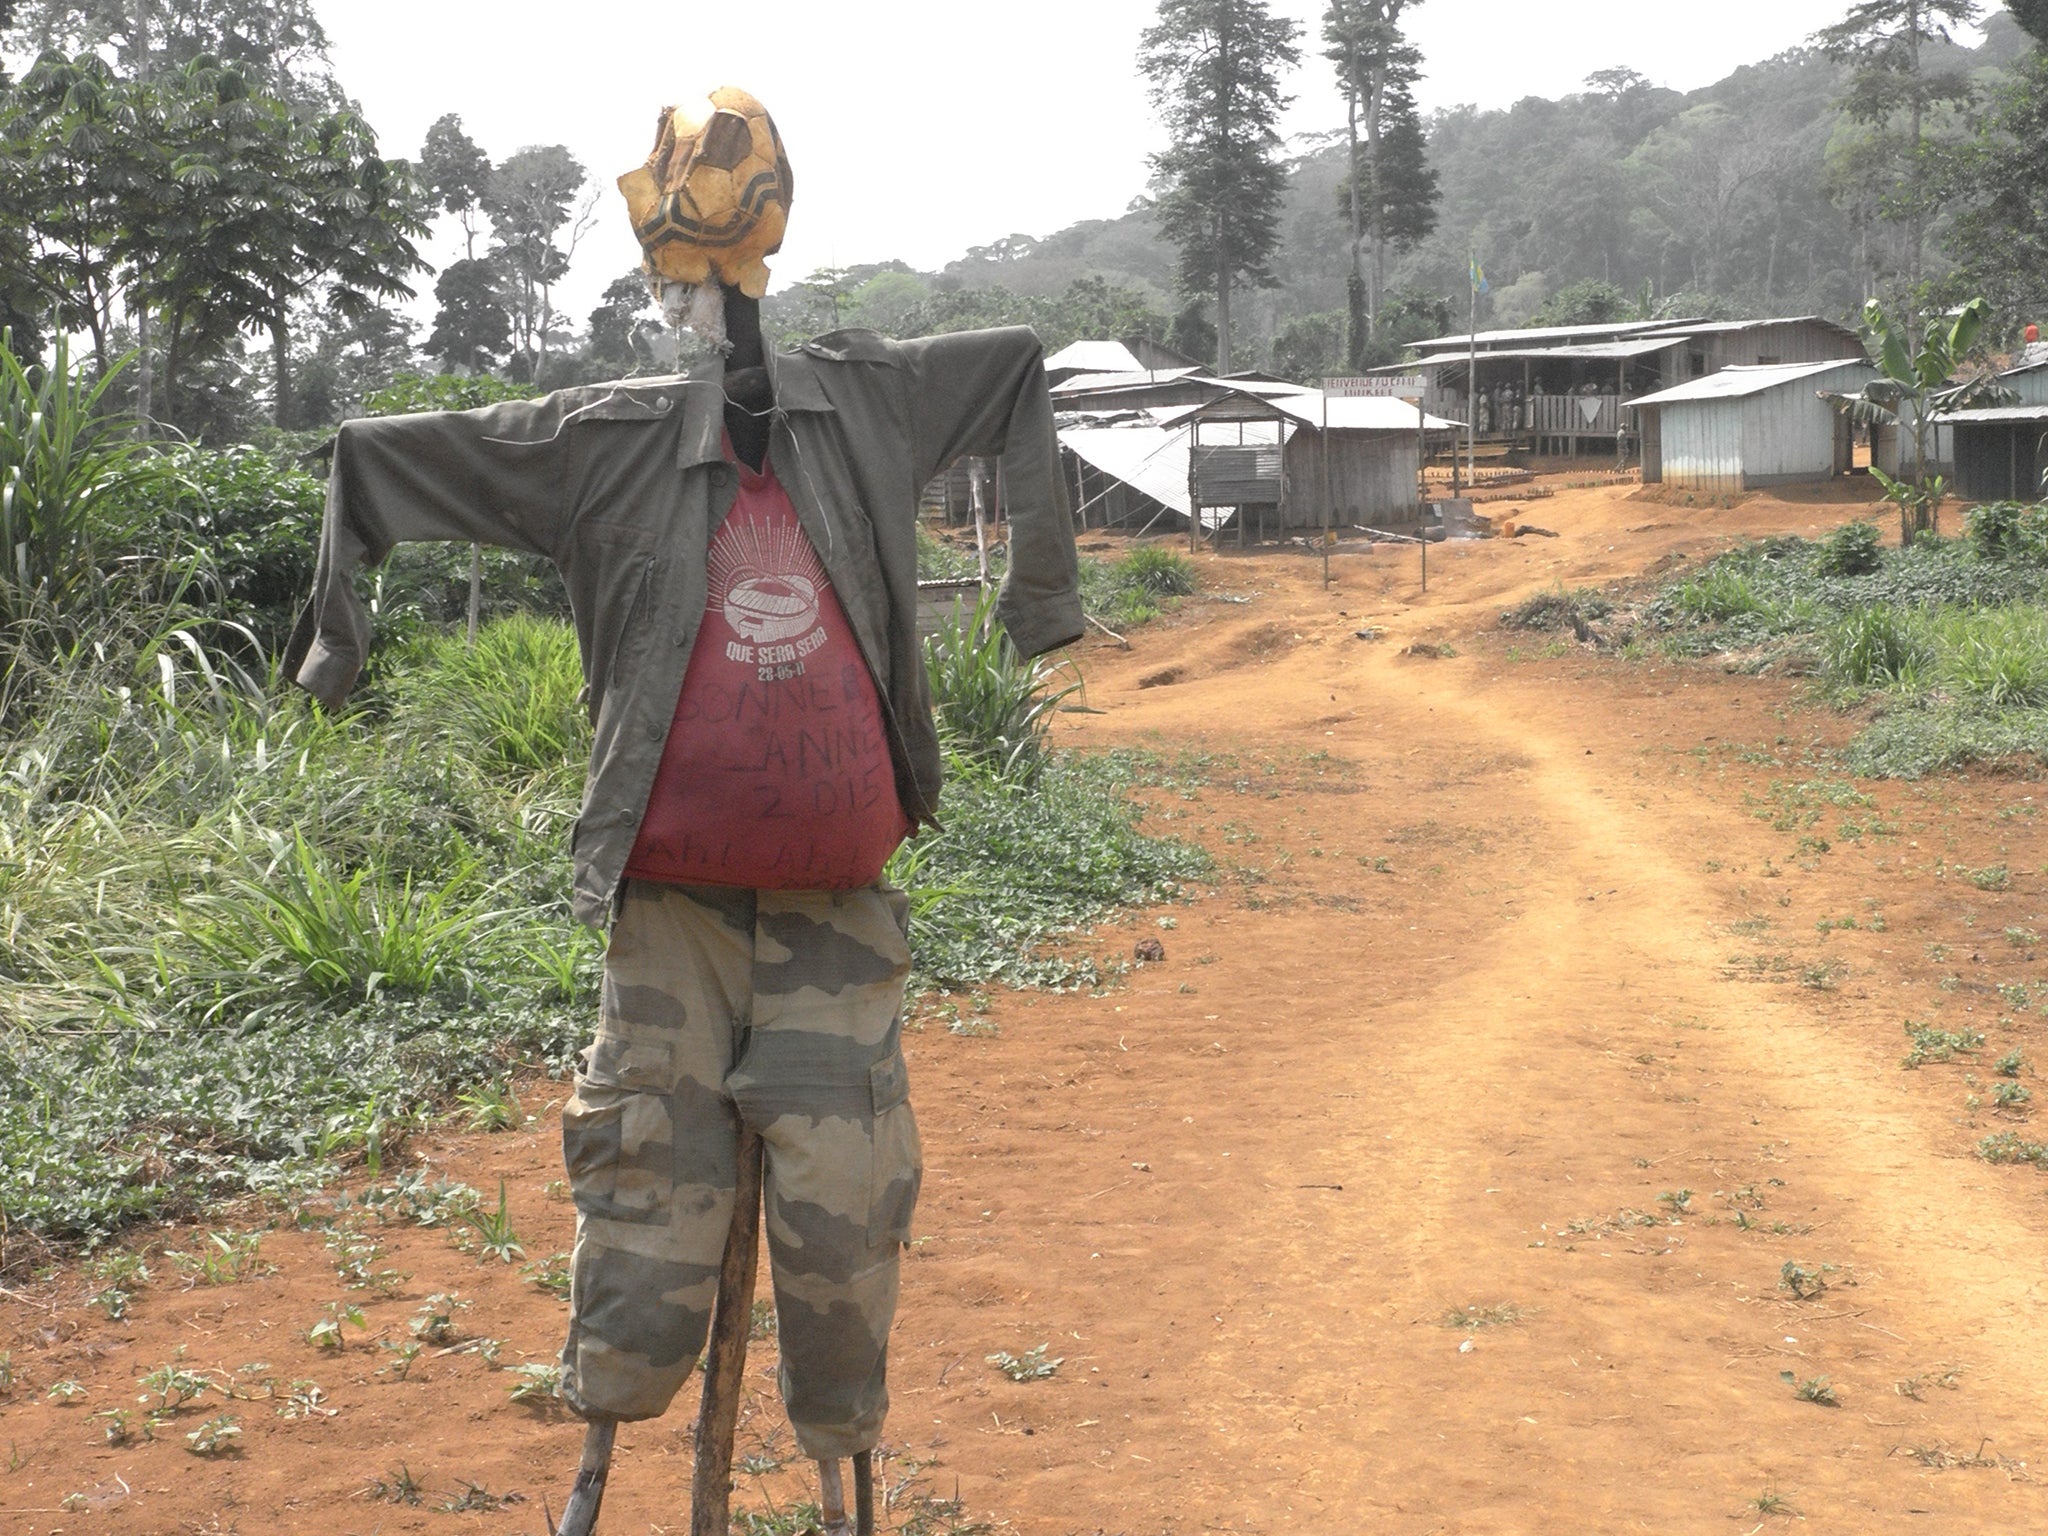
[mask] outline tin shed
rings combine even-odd
[[[1879,374],[1865,361],[1840,359],[1796,364],[1734,367],[1634,401],[1642,445],[1643,480],[1724,494],[1768,486],[1826,480],[1851,468],[1853,440],[1849,421],[1817,396],[1820,390],[1854,391]]]
[[[1974,501],[2011,500],[2037,501],[2043,497],[2042,476],[2048,468],[2048,404],[2026,404],[2013,406],[1973,409],[1945,414],[1940,420],[1953,434],[1954,488],[1963,499]]]

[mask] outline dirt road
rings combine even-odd
[[[1206,558],[1207,599],[1084,661],[1091,707],[1062,726],[1082,745],[1144,748],[1165,764],[1155,814],[1217,854],[1215,890],[1097,937],[1103,948],[1158,937],[1167,954],[1103,996],[996,996],[956,1034],[931,1010],[912,1053],[930,1172],[892,1362],[895,1522],[928,1534],[986,1520],[1026,1533],[1359,1530],[1391,1534],[1679,1531],[1998,1532],[2048,1529],[2048,1498],[2033,1471],[2048,1418],[2045,1175],[1980,1160],[1982,1137],[2029,1126],[1994,1090],[2041,1055],[2043,841],[2029,781],[1853,784],[1816,751],[1848,733],[1784,682],[1607,657],[1493,625],[1506,598],[1549,584],[1625,576],[1753,530],[1807,531],[1855,509],[1764,500],[1716,513],[1572,492],[1529,510],[1562,536],[1439,551],[1423,601],[1410,555],[1340,555],[1329,593],[1302,554]],[[122,1325],[79,1310],[72,1290],[8,1304],[22,1381],[0,1424],[16,1455],[0,1496],[20,1531],[533,1531],[573,1459],[574,1424],[507,1404],[501,1380],[468,1355],[426,1360],[399,1381],[369,1342],[320,1358],[298,1336],[333,1293],[333,1270],[314,1237],[280,1232],[265,1247],[281,1272],[231,1288],[155,1295]],[[289,1422],[253,1412],[239,1461],[197,1461],[173,1443],[98,1449],[84,1410],[115,1401],[175,1343],[222,1370],[256,1356],[326,1385],[336,1416]],[[560,1313],[502,1267],[478,1268],[432,1232],[391,1241],[412,1281],[368,1322],[399,1333],[421,1294],[458,1287],[476,1302],[463,1324],[537,1360],[555,1348]],[[452,1140],[436,1164],[478,1185],[504,1175],[531,1251],[567,1246],[548,1107],[532,1135]],[[607,1530],[681,1530],[687,1517],[687,1414],[624,1435]],[[785,1510],[799,1497],[768,1376],[756,1372],[741,1504]],[[1956,1060],[1902,1070],[1908,1020],[1985,1041]],[[1016,1384],[984,1360],[1044,1344],[1056,1374]],[[439,1513],[468,1486],[526,1498],[492,1512]],[[401,1462],[431,1494],[418,1507],[375,1496]],[[75,1407],[41,1400],[59,1373],[86,1388]]]

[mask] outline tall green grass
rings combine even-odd
[[[68,651],[41,663],[35,714],[0,744],[0,1099],[0,1269],[35,1236],[97,1239],[133,1219],[192,1211],[218,1195],[328,1176],[337,1160],[389,1155],[455,1092],[523,1064],[565,1066],[592,1028],[600,944],[569,919],[567,842],[589,736],[568,626],[520,617],[487,624],[473,652],[458,637],[419,636],[392,649],[383,678],[348,716],[332,717],[193,631]],[[983,724],[955,711],[944,828],[908,845],[891,869],[912,895],[921,975],[950,983],[1080,984],[1098,976],[1088,955],[1050,952],[1047,941],[1122,904],[1165,899],[1208,867],[1201,851],[1144,834],[1125,764],[1049,751],[1039,671],[1006,657],[973,622],[950,653]]]

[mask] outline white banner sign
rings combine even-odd
[[[1325,378],[1322,382],[1322,391],[1334,398],[1395,398],[1418,400],[1425,394],[1426,378],[1420,375],[1391,375],[1387,376],[1342,377]]]

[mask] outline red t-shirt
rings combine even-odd
[[[629,877],[668,883],[813,890],[853,889],[871,884],[912,827],[899,803],[880,699],[843,608],[771,465],[758,475],[741,464],[736,501],[708,549],[707,602],[643,821],[625,871]]]

